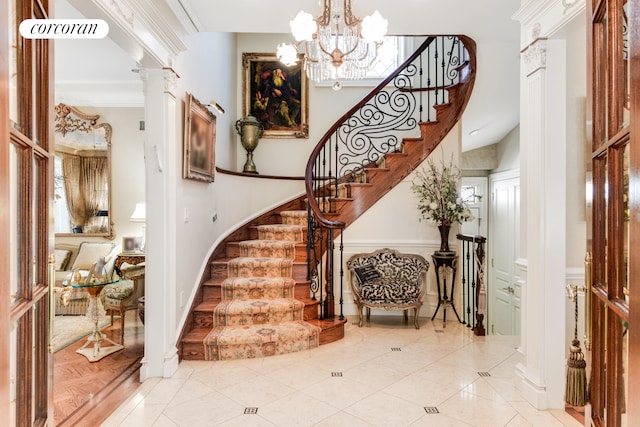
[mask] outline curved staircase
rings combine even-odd
[[[210,259],[211,267],[203,278],[179,343],[180,358],[195,360],[218,360],[259,357],[304,350],[340,339],[344,336],[344,320],[333,313],[337,301],[341,307],[342,295],[335,297],[334,285],[343,288],[342,277],[334,267],[335,239],[340,233],[424,161],[460,119],[472,91],[476,70],[475,43],[466,36],[431,36],[392,74],[330,128],[313,151],[306,169],[306,193],[238,228],[215,250]],[[433,81],[428,70],[432,65],[436,70]],[[414,132],[405,137],[403,132]]]

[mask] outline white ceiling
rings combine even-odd
[[[474,91],[462,119],[463,151],[496,143],[519,123],[519,24],[510,18],[518,8],[520,1],[511,0],[352,0],[354,15],[362,17],[377,9],[389,22],[389,34],[404,35],[448,34],[466,34],[477,42],[478,68]],[[165,0],[173,7],[182,7],[200,31],[264,33],[288,33],[290,20],[302,9],[315,15],[319,14],[319,0]],[[139,83],[138,78],[131,71],[136,62],[109,39],[88,41],[78,40],[56,40],[56,84],[75,81],[98,82],[96,81]],[[61,19],[83,16],[65,0],[56,0],[56,16]],[[478,135],[468,136],[473,129],[479,129]]]

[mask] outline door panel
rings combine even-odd
[[[590,18],[589,45],[590,50],[588,96],[592,105],[587,122],[593,124],[590,140],[593,177],[592,194],[593,202],[586,246],[592,255],[593,265],[588,286],[592,301],[590,309],[591,317],[590,387],[591,415],[594,425],[622,426],[640,425],[640,406],[630,404],[629,396],[638,396],[640,391],[640,335],[634,330],[640,322],[640,290],[634,285],[640,277],[640,192],[632,190],[640,187],[640,123],[634,119],[640,112],[640,97],[637,90],[640,86],[639,64],[640,56],[640,35],[635,29],[640,18],[640,0],[591,0],[589,10],[594,10]]]
[[[519,178],[496,176],[492,176],[490,181],[491,193],[491,204],[489,238],[487,244],[490,252],[488,289],[489,293],[489,323],[491,332],[503,335],[514,335],[520,333],[520,319],[514,318],[519,315],[519,301],[516,297],[517,292],[519,296],[519,287],[515,273],[515,263],[517,256],[518,239],[519,191]]]
[[[8,7],[0,8],[0,26],[3,30],[0,39],[0,54],[9,61],[0,61],[0,115],[2,119],[0,145],[0,204],[7,214],[0,215],[0,234],[9,237],[0,240],[0,252],[9,255],[0,262],[0,273],[9,280],[2,283],[0,294],[4,302],[0,309],[0,324],[5,332],[0,338],[0,365],[3,375],[2,384],[9,384],[8,388],[0,387],[0,426],[43,426],[49,424],[48,419],[51,356],[48,352],[49,313],[48,294],[48,254],[52,252],[52,234],[49,228],[52,197],[52,163],[53,155],[49,117],[51,106],[49,74],[50,40],[31,41],[22,38],[17,34],[18,23],[26,19],[47,17],[49,4],[48,0],[8,0]]]

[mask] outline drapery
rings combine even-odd
[[[64,186],[66,197],[66,202],[73,227],[79,226],[81,227],[85,225],[87,220],[86,214],[84,194],[81,175],[82,175],[81,157],[74,155],[62,154],[62,165],[64,180]]]
[[[87,216],[87,221],[98,213],[102,206],[106,189],[107,175],[107,157],[82,157],[82,178],[84,186],[85,208]]]
[[[62,161],[67,206],[74,227],[79,226],[83,228],[88,225],[102,207],[102,203],[105,197],[108,169],[108,161],[106,157],[86,157],[67,154],[63,154]]]

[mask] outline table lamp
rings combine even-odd
[[[130,217],[130,222],[137,222],[142,223],[142,239],[140,251],[144,252],[145,246],[145,233],[146,211],[146,207],[144,202],[138,202],[135,207],[134,211]]]

